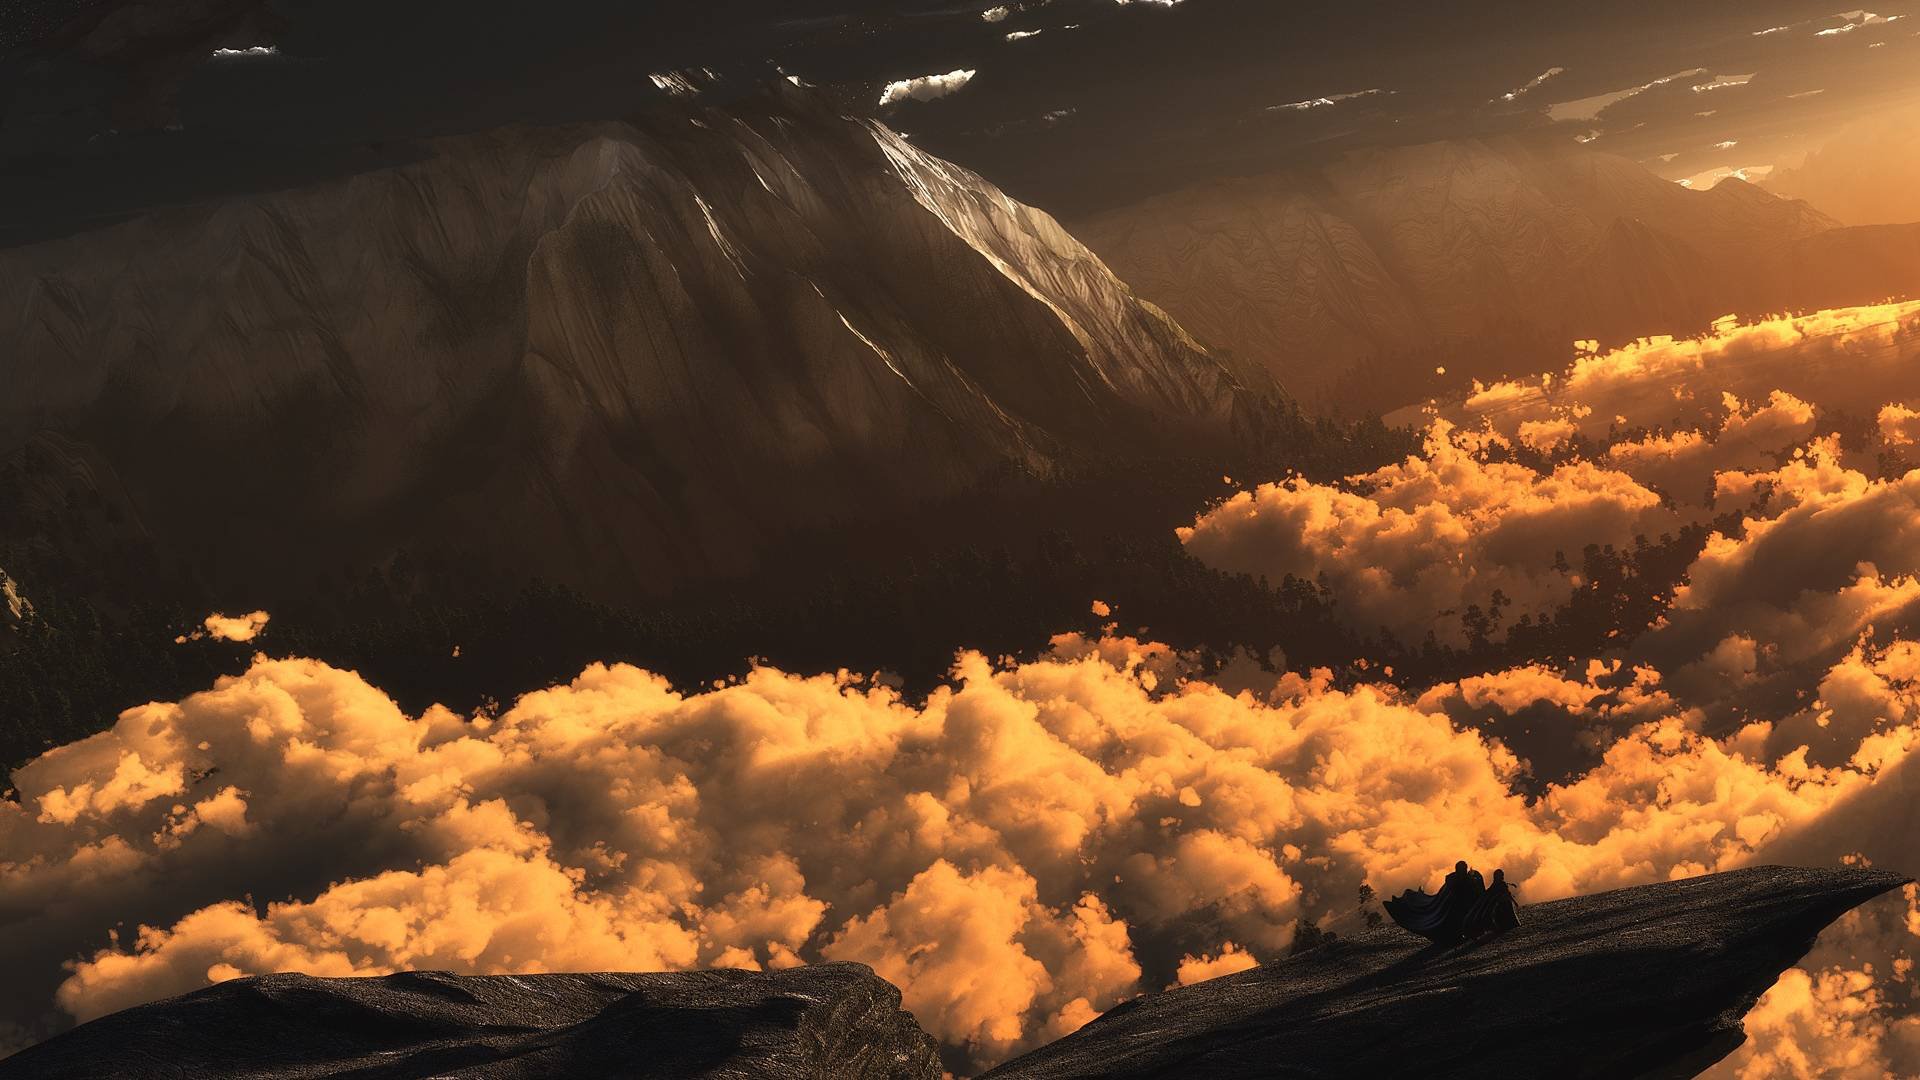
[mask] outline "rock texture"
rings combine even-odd
[[[1123,1004],[1074,1034],[988,1072],[990,1078],[1266,1077],[1325,1078],[1361,1076],[1691,1078],[1744,1041],[1741,1018],[1780,973],[1807,953],[1822,928],[1856,905],[1901,885],[1902,877],[1882,871],[1764,867],[1523,907],[1521,929],[1485,943],[1451,948],[1427,945],[1393,926],[1247,971]]]
[[[1242,383],[1050,219],[875,123],[843,117],[783,83],[727,105],[670,104],[630,122],[503,130],[437,142],[427,160],[303,188],[161,211],[68,238],[0,251],[0,294],[15,298],[0,323],[0,458],[24,454],[90,486],[82,501],[126,499],[129,524],[231,588],[255,585],[301,569],[355,567],[418,547],[457,547],[519,572],[612,594],[747,569],[788,531],[894,514],[1009,467],[1043,470],[1068,459],[1201,449],[1222,438]]]
[[[20,592],[16,583],[4,570],[0,568],[0,626],[10,630],[15,628],[33,614],[33,605]]]
[[[1415,403],[1468,376],[1486,378],[1551,369],[1567,358],[1575,339],[1628,340],[1648,334],[1692,332],[1723,314],[1873,303],[1920,287],[1920,230],[1849,230],[1804,203],[1777,198],[1738,180],[1698,193],[1661,179],[1631,161],[1594,152],[1546,152],[1509,140],[1465,140],[1356,152],[1317,169],[1219,181],[1192,187],[1074,223],[1075,231],[1142,295],[1160,304],[1204,342],[1245,365],[1266,367],[1300,398],[1322,407],[1384,409]]]
[[[836,963],[772,973],[717,971],[646,975],[608,974],[460,977],[432,971],[363,979],[325,979],[289,974],[242,979],[105,1017],[0,1062],[0,1078],[193,1077],[276,1080],[340,1077],[373,1080],[455,1075],[480,1079],[595,1076],[869,1080],[933,1080],[941,1075],[934,1042],[900,1007],[900,992],[863,965]]]

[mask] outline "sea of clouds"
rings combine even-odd
[[[261,654],[246,672],[182,700],[129,708],[109,732],[50,752],[14,774],[17,801],[0,803],[0,952],[12,976],[4,1041],[17,1046],[72,1022],[240,975],[291,969],[337,976],[429,967],[471,972],[784,966],[824,959],[864,961],[901,986],[919,1023],[977,1067],[1069,1032],[1130,995],[1226,973],[1284,954],[1304,919],[1341,933],[1363,926],[1357,891],[1429,886],[1459,856],[1506,870],[1526,902],[1769,861],[1866,860],[1907,870],[1920,843],[1920,474],[1898,466],[1920,398],[1920,324],[1911,310],[1887,309],[1805,346],[1858,359],[1879,381],[1812,379],[1753,390],[1751,366],[1793,345],[1734,350],[1755,328],[1724,327],[1714,339],[1587,358],[1561,381],[1488,389],[1431,423],[1422,453],[1338,485],[1295,480],[1247,491],[1204,513],[1181,537],[1196,556],[1221,568],[1323,579],[1353,627],[1402,640],[1451,639],[1461,607],[1501,590],[1517,609],[1549,614],[1587,584],[1561,555],[1695,525],[1712,531],[1656,626],[1597,655],[1532,660],[1431,686],[1241,665],[1205,678],[1189,656],[1119,632],[1063,636],[1026,661],[958,652],[949,684],[918,701],[858,673],[801,674],[762,667],[726,686],[679,690],[638,667],[598,665],[492,715],[406,714],[376,685],[318,660]],[[1751,1040],[1718,1075],[1879,1077],[1920,1073],[1913,953],[1920,944],[1920,897],[1911,889],[1848,915],[1747,1019]],[[1545,777],[1502,736],[1522,720],[1590,753],[1575,773]],[[1843,440],[1823,424],[1846,408],[1873,421]]]

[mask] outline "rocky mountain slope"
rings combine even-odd
[[[1740,1019],[1781,972],[1809,951],[1819,930],[1855,906],[1901,885],[1903,878],[1887,872],[1764,867],[1523,907],[1521,929],[1482,944],[1431,947],[1392,926],[1247,971],[1123,1004],[1074,1034],[987,1073],[990,1078],[1149,1077],[1548,1076],[1585,1078],[1692,1077],[1743,1042]]]
[[[0,252],[0,292],[17,299],[0,321],[0,468],[18,464],[24,491],[64,486],[51,503],[110,504],[121,527],[220,583],[248,586],[304,570],[338,571],[419,547],[453,547],[513,571],[618,594],[745,568],[792,529],[892,514],[1008,467],[1045,470],[1065,460],[1204,448],[1231,424],[1241,382],[1047,217],[872,122],[843,118],[785,83],[724,104],[670,103],[629,122],[501,130],[431,143],[424,160],[291,190],[152,211],[120,224]]]
[[[1833,919],[1904,882],[1886,871],[1764,867],[1523,907],[1521,929],[1483,943],[1432,947],[1391,926],[1237,974],[1123,1003],[1078,1032],[988,1072],[987,1077],[1254,1077],[1438,1076],[1691,1077],[1742,1043],[1741,1016]],[[900,1008],[900,992],[860,964],[827,964],[772,973],[720,971],[646,975],[457,976],[422,972],[353,980],[284,975],[239,979],[98,1019],[0,1062],[0,1080],[111,1075],[133,1078],[205,1075],[281,1080],[350,1076],[391,1080],[449,1074],[500,1079],[551,1076],[931,1078],[941,1074],[934,1043]]]
[[[11,631],[33,613],[33,606],[20,592],[16,583],[4,570],[0,568],[0,627]]]
[[[663,974],[559,974],[464,977],[429,971],[365,979],[322,979],[293,973],[229,981],[195,993],[113,1014],[0,1062],[0,1078],[221,1076],[231,1078],[353,1077],[368,1080],[454,1075],[492,1080],[571,1076],[646,1076],[754,1078],[830,1077],[836,1080],[933,1080],[941,1075],[934,1041],[900,1007],[900,992],[863,965],[839,963],[774,972],[716,971]]]
[[[1736,180],[1699,193],[1662,180],[1631,161],[1596,153],[1541,150],[1510,140],[1464,141],[1358,151],[1316,169],[1201,184],[1073,224],[1076,232],[1143,295],[1161,304],[1203,341],[1247,365],[1265,366],[1308,403],[1355,412],[1417,402],[1451,381],[1552,367],[1577,339],[1626,340],[1651,333],[1692,331],[1729,312],[1865,304],[1920,287],[1920,231],[1847,230],[1806,204],[1780,199]]]

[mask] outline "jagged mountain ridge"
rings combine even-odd
[[[1206,446],[1230,426],[1242,383],[1158,309],[1143,303],[1051,219],[872,122],[844,118],[786,85],[725,106],[673,105],[625,123],[507,129],[434,142],[426,160],[293,190],[148,213],[123,224],[0,252],[0,290],[20,299],[0,327],[0,381],[18,390],[0,404],[0,458],[31,450],[130,508],[144,532],[232,583],[271,579],[304,558],[359,565],[412,545],[453,544],[547,579],[622,592],[747,568],[791,529],[893,512],[1010,466],[1043,470],[1062,460]]]
[[[1203,341],[1248,367],[1264,366],[1304,401],[1349,412],[1383,410],[1421,400],[1449,385],[1433,369],[1447,366],[1452,381],[1553,367],[1581,337],[1620,342],[1653,333],[1694,331],[1726,313],[1870,303],[1920,286],[1920,232],[1848,230],[1804,203],[1780,199],[1736,180],[1699,193],[1662,180],[1631,161],[1594,152],[1539,150],[1507,138],[1360,150],[1316,168],[1197,185],[1075,223],[1075,231],[1144,296],[1162,305]]]

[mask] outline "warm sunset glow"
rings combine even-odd
[[[1330,1074],[1697,1075],[1717,1080],[1895,1080],[1920,1070],[1920,593],[1920,12],[1811,4],[1301,5],[1258,0],[995,0],[943,5],[579,1],[446,5],[30,0],[0,15],[0,901],[0,1075],[297,1077],[503,1069],[516,1076],[856,1074],[891,1080],[1207,1075]]]
[[[1914,646],[1841,656],[1821,678],[1861,688],[1827,705],[1841,760],[1826,769],[1768,751],[1772,723],[1756,722],[1716,741],[1689,730],[1683,704],[1661,695],[1629,707],[1602,704],[1619,680],[1605,674],[1573,697],[1525,672],[1500,673],[1472,691],[1509,711],[1555,699],[1570,725],[1608,723],[1620,732],[1599,766],[1528,808],[1507,786],[1518,762],[1497,744],[1449,725],[1440,693],[1416,701],[1387,686],[1341,692],[1293,675],[1237,695],[1189,678],[1168,650],[1130,640],[1065,638],[1045,660],[1006,668],[963,654],[953,684],[917,708],[849,676],[810,678],[762,669],[737,688],[687,695],[634,668],[595,668],[472,729],[444,711],[410,718],[357,676],[307,660],[264,660],[204,695],[128,711],[113,732],[48,755],[17,775],[21,804],[0,810],[10,852],[3,903],[62,896],[36,923],[54,950],[87,949],[142,880],[141,931],[40,988],[78,1020],[241,974],[290,969],[337,975],[432,967],[474,972],[779,965],[825,958],[861,959],[908,987],[908,1005],[929,1029],[987,1062],[1067,1030],[1147,984],[1187,981],[1283,951],[1300,916],[1340,926],[1359,883],[1419,881],[1434,870],[1430,851],[1472,850],[1505,869],[1532,900],[1745,864],[1905,762],[1920,739],[1920,667]],[[1180,972],[1144,972],[1128,935],[1194,942]],[[238,871],[256,896],[281,896],[299,880],[334,881],[306,899],[274,900],[259,914],[217,883]],[[288,843],[303,852],[297,869],[279,858]],[[1898,934],[1879,946],[1910,954]]]

